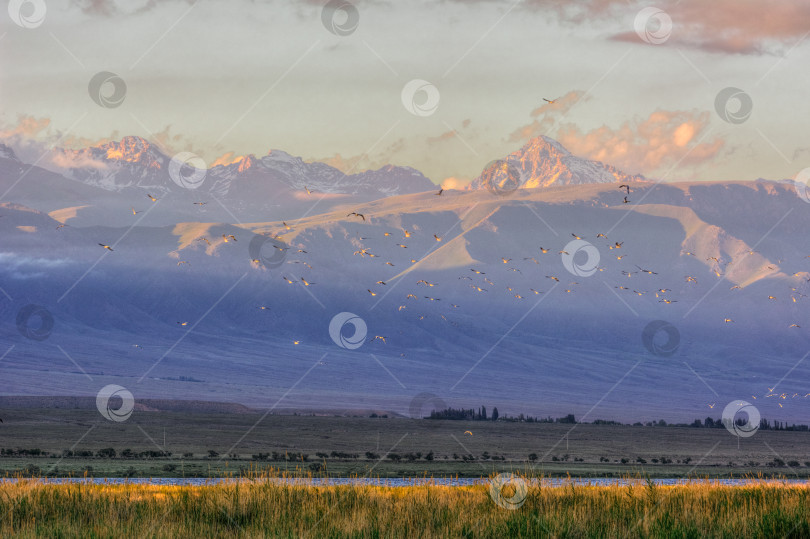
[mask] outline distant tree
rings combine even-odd
[[[115,458],[116,454],[116,452],[114,448],[104,448],[97,451],[96,456],[100,457],[101,458]]]
[[[481,419],[483,420],[487,420],[487,413],[486,408],[487,407],[483,406],[481,408]]]
[[[211,458],[215,458],[219,456],[219,454],[217,451],[213,450],[208,450],[208,457]]]
[[[529,461],[533,462],[537,460],[538,459],[538,455],[535,453],[530,453],[528,457]]]
[[[497,421],[499,416],[499,413],[497,407],[493,407],[492,416],[492,421]]]

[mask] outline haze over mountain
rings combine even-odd
[[[500,197],[481,186],[464,191],[405,192],[427,179],[410,169],[391,167],[353,176],[277,152],[210,170],[200,189],[182,189],[167,176],[168,158],[135,138],[70,157],[103,162],[107,168],[73,167],[70,179],[19,163],[8,150],[0,147],[0,188],[8,193],[0,206],[1,342],[15,346],[2,361],[6,395],[94,395],[105,383],[119,383],[139,397],[234,401],[250,406],[316,407],[393,409],[406,413],[414,396],[429,391],[453,406],[496,405],[502,412],[538,415],[573,413],[587,420],[601,418],[686,420],[717,415],[708,405],[757,395],[764,416],[776,419],[806,418],[808,366],[798,361],[810,348],[810,324],[806,324],[810,247],[808,206],[790,185],[774,182],[655,184],[570,155],[549,139],[538,139],[508,157],[527,174],[521,189]],[[368,333],[358,349],[340,348],[329,335],[330,320],[340,312],[353,312],[367,323]],[[44,306],[54,319],[53,332],[40,341],[23,336],[14,321],[28,303]],[[312,198],[302,188],[343,190],[312,211],[285,218],[288,201]],[[653,345],[641,338],[650,321],[667,320],[678,330],[678,342]],[[786,399],[765,397],[791,367],[794,375],[783,382]],[[216,220],[215,190],[235,216]],[[203,192],[213,197],[202,209],[190,203]],[[580,248],[586,240],[596,252]]]

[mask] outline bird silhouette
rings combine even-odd
[[[156,202],[157,200],[157,198],[148,193],[147,194],[146,196],[153,202]]]
[[[346,217],[353,216],[361,218],[362,218],[363,221],[366,221],[365,217],[363,214],[355,212],[352,212],[346,215],[348,216]]]
[[[110,251],[114,251],[113,248],[108,245],[101,243],[97,244],[99,245],[106,249]]]

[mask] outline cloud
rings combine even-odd
[[[451,129],[451,130],[444,132],[437,136],[433,137],[428,137],[426,140],[428,144],[432,144],[452,139],[459,135],[460,130],[455,129]],[[467,129],[471,123],[471,119],[465,119],[461,125],[461,130]]]
[[[113,0],[72,0],[71,6],[79,8],[83,14],[98,17],[112,17],[118,15],[135,15],[148,12],[155,8],[160,4],[167,5],[165,4],[174,3],[169,0],[126,0],[126,2]],[[194,0],[181,0],[185,3],[190,5],[196,2]]]
[[[440,184],[441,188],[446,189],[465,189],[469,184],[471,180],[463,178],[453,177],[446,177]]]
[[[664,45],[704,50],[709,52],[733,54],[778,54],[791,47],[804,37],[810,25],[810,3],[791,0],[682,0],[660,6],[672,19],[673,31]],[[643,43],[630,26],[636,14],[650,3],[637,1],[629,4],[626,0],[582,0],[574,3],[561,0],[527,0],[527,8],[550,14],[559,21],[572,24],[595,23],[602,27],[621,24],[626,30],[612,33],[609,38],[614,40]]]
[[[345,157],[337,152],[330,157],[312,158],[305,159],[305,161],[311,162],[315,161],[324,163],[338,169],[346,174],[354,174],[362,172],[366,170],[375,170],[389,164],[394,164],[395,157],[406,149],[405,139],[401,138],[395,141],[385,148],[375,153],[373,157],[366,153],[358,155]]]
[[[35,267],[39,269],[56,268],[74,263],[71,259],[61,258],[51,259],[34,257],[23,255],[13,252],[0,252],[0,264],[4,269],[11,270],[17,270],[31,267]]]
[[[87,153],[82,152],[78,153],[60,151],[56,150],[51,152],[49,159],[50,164],[57,168],[57,171],[62,171],[66,169],[77,168],[91,168],[99,170],[105,170],[109,168],[107,163],[103,161],[94,159]],[[51,166],[47,168],[52,170]]]
[[[50,124],[50,119],[46,118],[36,118],[32,116],[23,114],[18,116],[17,124],[13,125],[0,127],[0,139],[8,139],[18,137],[34,137],[47,128]]]
[[[696,166],[714,159],[724,147],[725,140],[718,137],[708,140],[701,140],[707,132],[711,117],[709,112],[656,110],[642,121],[627,121],[616,129],[604,126],[585,132],[572,124],[560,126],[555,138],[573,154],[604,162],[627,172],[640,172],[649,175],[675,165],[686,167]]]
[[[219,165],[226,166],[234,163],[239,161],[245,157],[242,155],[236,155],[236,153],[232,151],[229,151],[214,160],[209,166],[209,169]]]
[[[548,134],[560,119],[565,116],[574,105],[588,98],[583,91],[576,90],[570,92],[559,98],[553,99],[554,103],[546,103],[533,110],[530,115],[534,120],[528,124],[520,127],[513,131],[508,138],[508,142],[522,142],[538,136]]]

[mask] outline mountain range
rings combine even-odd
[[[8,147],[0,147],[0,312],[5,394],[91,396],[109,382],[125,386],[139,399],[182,398],[268,407],[408,410],[412,400],[427,391],[452,406],[496,405],[503,413],[574,414],[579,418],[690,420],[712,414],[714,404],[755,397],[765,417],[787,420],[806,416],[809,366],[800,361],[810,347],[807,313],[810,208],[789,184],[768,181],[655,183],[570,154],[550,138],[538,138],[504,159],[520,178],[520,190],[493,193],[479,178],[469,189],[438,192],[433,183],[411,168],[391,167],[350,175],[276,151],[207,170],[202,186],[189,190],[174,183],[168,171],[171,159],[141,139],[129,138],[67,155],[77,163],[63,174],[20,163]],[[364,320],[368,333],[353,349],[329,332],[333,318],[347,311]],[[18,320],[29,304],[40,305],[54,322],[27,332]],[[766,396],[776,383],[786,398]],[[662,319],[677,331],[656,331]],[[351,341],[352,323],[338,333]]]

